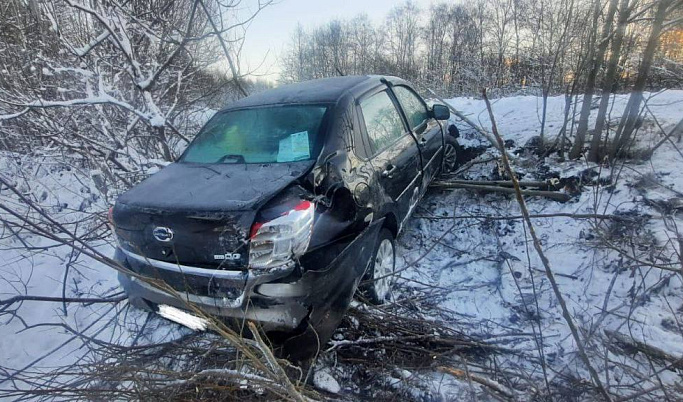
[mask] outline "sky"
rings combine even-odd
[[[311,28],[327,22],[333,19],[347,19],[365,12],[374,23],[382,22],[392,7],[405,3],[403,1],[387,0],[276,0],[276,3],[265,8],[254,20],[248,28],[244,45],[242,50],[240,62],[242,72],[256,70],[255,73],[271,81],[276,81],[279,73],[278,60],[296,28],[297,24],[301,23],[304,28]],[[244,15],[251,14],[255,8],[258,0],[244,0],[241,5]],[[426,9],[430,6],[433,0],[412,0],[419,8]]]

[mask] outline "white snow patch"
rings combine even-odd
[[[164,126],[166,121],[164,117],[159,114],[154,114],[149,120],[150,125],[154,127],[162,127]]]
[[[334,394],[338,394],[341,390],[341,386],[332,375],[328,368],[324,368],[316,371],[314,373],[313,381],[315,386],[321,389]]]

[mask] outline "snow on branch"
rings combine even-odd
[[[26,107],[26,108],[19,112],[11,114],[1,115],[0,116],[0,120],[9,120],[17,118],[22,116],[28,112],[30,111],[30,107]]]
[[[38,108],[70,107],[79,106],[92,106],[102,104],[109,104],[117,106],[127,110],[150,122],[154,121],[159,125],[155,115],[142,112],[137,110],[131,105],[125,102],[116,99],[106,94],[97,96],[63,101],[51,101],[42,99],[38,99],[34,101],[15,105],[25,107],[23,111],[17,113],[5,115],[0,115],[0,119],[7,120],[20,117],[31,109]]]
[[[101,43],[108,38],[112,34],[108,31],[103,31],[100,35],[84,46],[79,48],[74,49],[75,53],[80,57],[84,57],[95,47]]]

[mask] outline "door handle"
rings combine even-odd
[[[393,174],[397,167],[391,164],[390,163],[382,173],[381,176],[384,178],[392,178]]]
[[[418,142],[418,143],[420,147],[424,147],[427,143],[427,139],[423,136],[424,137],[421,137],[419,141]]]

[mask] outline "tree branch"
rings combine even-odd
[[[513,182],[517,200],[520,206],[521,211],[532,238],[534,247],[541,260],[545,270],[546,276],[551,284],[554,293],[562,310],[562,314],[569,328],[582,360],[587,368],[594,383],[606,401],[612,401],[611,396],[603,385],[597,372],[591,363],[577,328],[573,320],[557,282],[549,261],[540,244],[540,241],[534,229],[526,203],[516,175],[512,168],[505,152],[502,152],[502,161],[506,171]],[[504,141],[498,132],[490,102],[489,102],[485,88],[482,93],[489,115],[492,125],[492,130],[500,149],[505,149]]]

